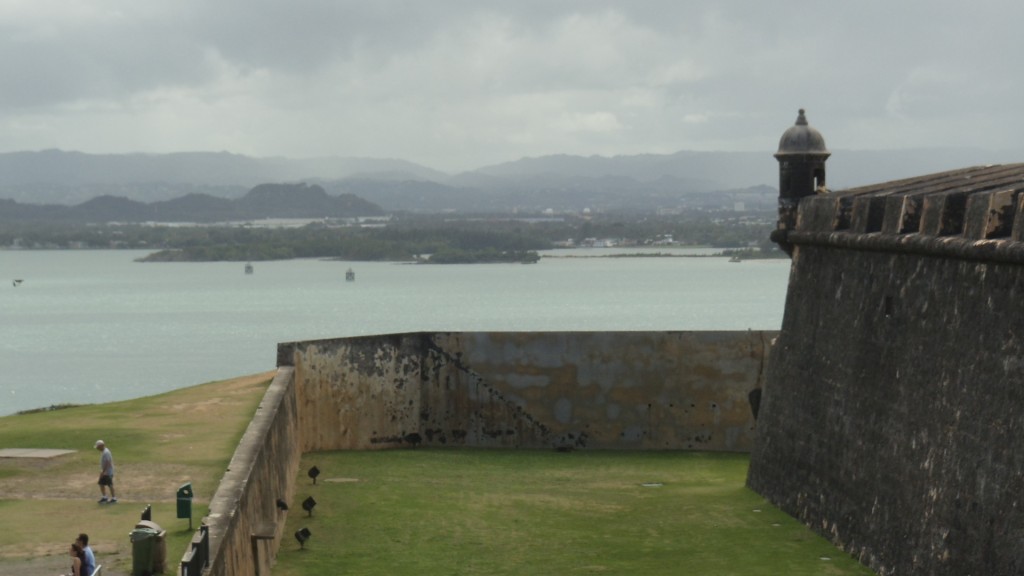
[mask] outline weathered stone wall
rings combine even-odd
[[[753,417],[748,395],[760,385],[768,344],[774,332],[667,332],[553,333],[453,333],[389,335],[282,344],[279,348],[279,365],[294,365],[302,451],[381,448],[413,443],[453,446],[551,448],[685,449],[747,451],[753,443]]]
[[[301,426],[298,445],[303,453],[319,450],[363,449],[385,446],[416,430],[418,425],[421,399],[420,387],[424,337],[417,334],[398,334],[356,338],[349,338],[285,344],[279,345],[278,365],[294,365],[299,415]],[[301,351],[301,361],[297,361],[290,350]]]
[[[301,454],[296,448],[298,441],[298,425],[295,391],[291,368],[280,368],[238,446],[210,504],[210,515],[203,521],[209,526],[211,575],[230,576],[241,574],[269,574],[271,563],[279,545],[284,522],[277,522],[281,514],[276,506],[277,498],[290,501]],[[251,534],[274,537],[258,541],[259,568],[255,564]]]
[[[1024,292],[1024,266],[1014,263],[929,256],[925,250],[873,250],[868,235],[862,250],[806,243],[795,252],[782,330],[772,354],[758,422],[758,440],[751,459],[749,485],[881,574],[1024,574],[1024,411],[1024,329],[1019,312]]]

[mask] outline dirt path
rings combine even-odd
[[[19,560],[0,560],[0,576],[53,576],[61,574],[68,574],[70,570],[70,558],[61,556],[51,556],[47,557]],[[123,572],[104,566],[103,571],[103,576],[130,576],[130,572]],[[176,570],[171,570],[169,565],[166,575],[170,576],[176,574]]]

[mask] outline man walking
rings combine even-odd
[[[117,499],[115,493],[113,481],[114,473],[114,467],[112,453],[105,445],[104,440],[97,440],[94,446],[97,450],[101,452],[100,464],[101,470],[98,482],[101,491],[102,497],[98,502],[101,504],[108,503],[116,503]],[[107,492],[108,486],[110,494],[108,499]]]

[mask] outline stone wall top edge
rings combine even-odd
[[[344,336],[325,338],[319,338],[304,340],[299,340],[283,342],[278,343],[278,347],[283,347],[299,345],[305,345],[323,343],[328,343],[353,339],[356,338],[373,338],[403,336],[415,336],[425,334],[434,333],[436,332],[414,331],[402,332],[380,333],[350,336]]]
[[[968,187],[1002,180],[1015,179],[1024,173],[1024,163],[1013,163],[981,165],[959,168],[941,172],[927,174],[832,191],[832,193],[845,195],[868,194],[914,194],[947,191],[951,189]]]
[[[254,473],[254,467],[265,444],[268,432],[272,429],[294,381],[294,370],[289,367],[280,368],[264,394],[232,457],[228,466],[209,502],[209,512],[201,521],[209,530],[209,568],[202,572],[210,574],[223,574],[237,551],[233,549],[239,538],[237,532],[247,521],[239,509]]]
[[[830,192],[802,198],[799,203],[796,227],[791,233],[819,233],[842,232],[864,234],[879,232],[890,234],[919,233],[939,237],[955,235],[968,239],[999,239],[1024,240],[1024,232],[1013,228],[1022,224],[1016,216],[1021,209],[1018,200],[1024,190],[1024,167],[1020,165],[982,167],[879,184],[868,187]],[[788,242],[797,243],[795,236]]]
[[[239,499],[252,471],[252,463],[257,458],[268,428],[273,425],[275,415],[280,407],[281,400],[292,382],[293,368],[279,368],[243,435],[216,490],[212,496],[209,505],[211,518],[229,516]],[[224,528],[210,521],[211,537],[218,535]]]
[[[461,331],[407,332],[352,336],[278,343],[279,351],[283,348],[294,349],[306,346],[329,346],[354,341],[362,341],[383,338],[391,339],[412,336],[417,337],[439,335],[509,335],[524,334],[547,335],[565,334],[594,335],[599,334],[603,335],[616,334],[632,335],[639,334],[702,334],[721,335],[734,333],[739,334],[766,332],[777,332],[778,328],[749,328],[740,330],[588,330],[564,330],[500,331],[502,330],[484,331],[479,330]],[[279,367],[286,367],[291,365],[279,363]]]
[[[793,245],[804,245],[901,254],[910,254],[967,260],[1020,264],[1024,264],[1024,242],[1008,239],[992,239],[976,240],[955,236],[934,236],[916,233],[896,235],[883,233],[870,233],[866,234],[846,231],[826,232],[812,232],[794,231],[789,234],[788,239]]]
[[[800,199],[795,233],[825,233],[842,232],[868,235],[880,232],[888,234],[923,234],[935,237],[958,236],[969,240],[1002,239],[1024,242],[1024,221],[1019,214],[1024,208],[1020,202],[1024,194],[1024,164],[979,166],[874,184],[859,188],[828,192]],[[793,237],[788,242],[797,243],[799,238]]]

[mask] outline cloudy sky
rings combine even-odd
[[[801,106],[832,149],[962,146],[1024,150],[1024,33],[1024,3],[1005,1],[821,1],[633,0],[614,2],[567,0],[0,0],[0,152],[54,148],[95,153],[223,151],[256,156],[350,156],[402,158],[450,172],[526,157],[557,153],[611,155],[703,150],[773,150]]]

